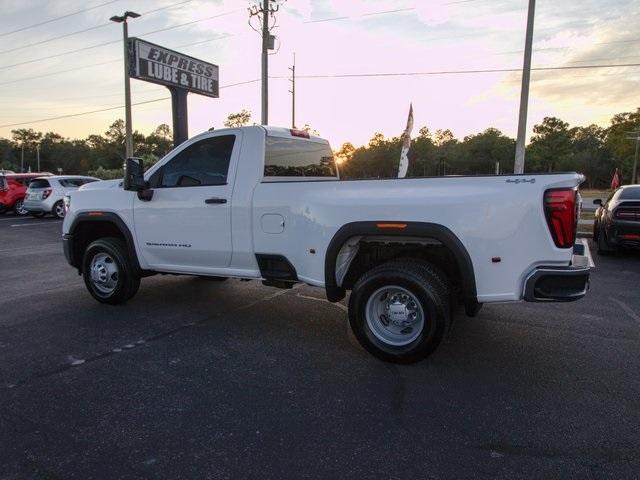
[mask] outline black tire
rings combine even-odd
[[[24,216],[28,215],[28,211],[24,210],[23,207],[23,199],[20,199],[15,202],[13,209],[15,214],[19,216]]]
[[[54,204],[51,213],[54,217],[60,219],[64,219],[65,216],[64,205],[62,200],[60,200]]]
[[[597,254],[604,256],[609,255],[616,250],[610,246],[607,241],[605,232],[599,230],[597,241]]]
[[[43,212],[31,212],[29,213],[32,217],[36,218],[40,218],[44,217],[45,213]]]
[[[397,363],[413,363],[424,359],[435,350],[442,341],[449,328],[451,320],[450,293],[446,276],[432,265],[416,261],[393,261],[380,265],[365,273],[355,284],[349,300],[349,320],[352,331],[359,343],[369,352],[381,360]],[[384,341],[372,329],[367,319],[367,306],[370,298],[384,287],[399,287],[409,292],[421,308],[424,316],[423,326],[415,339],[405,345],[394,345]]]
[[[595,220],[594,221],[593,230],[593,234],[592,238],[594,242],[597,242],[598,240],[599,232],[599,228],[597,219]]]
[[[129,257],[125,243],[121,239],[112,237],[106,237],[92,242],[87,248],[84,253],[82,267],[83,278],[86,286],[90,294],[99,302],[109,304],[120,304],[124,303],[133,297],[138,291],[140,284],[140,278],[135,272],[135,268]],[[111,291],[105,292],[101,288],[92,278],[91,265],[94,258],[101,254],[110,258],[117,269],[117,275],[115,279],[115,285]],[[105,262],[106,265],[111,262]]]

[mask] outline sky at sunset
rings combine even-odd
[[[309,124],[337,148],[344,140],[363,145],[378,130],[387,136],[400,135],[405,125],[409,102],[414,102],[415,134],[420,127],[450,128],[458,138],[493,126],[516,136],[521,72],[441,73],[450,71],[521,69],[527,0],[288,0],[277,14],[277,52],[270,56],[270,125],[289,126],[292,120],[288,77],[294,51],[297,59],[297,125]],[[76,138],[104,132],[114,119],[124,117],[123,108],[32,124],[34,120],[123,106],[122,28],[107,19],[128,9],[144,14],[130,22],[130,34],[220,65],[220,99],[189,95],[190,136],[212,127],[220,128],[227,114],[248,108],[259,123],[260,115],[260,36],[248,26],[247,0],[55,0],[0,0],[0,137],[10,137],[12,128],[32,128]],[[639,2],[628,0],[537,0],[532,66],[541,67],[640,64]],[[640,66],[533,71],[528,122],[529,130],[545,116],[557,116],[574,125],[607,124],[613,113],[635,110],[640,104]],[[171,123],[171,104],[165,87],[132,79],[133,103],[162,100],[133,106],[133,128],[147,134],[161,123]],[[346,76],[363,74],[403,74],[364,77]],[[49,20],[85,9],[89,10],[54,21]],[[40,26],[12,32],[44,21]]]

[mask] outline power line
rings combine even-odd
[[[13,64],[4,66],[0,66],[0,69],[4,70],[15,67],[60,57],[75,53],[122,42],[123,40],[119,39],[89,46],[63,52],[56,54],[20,62]],[[241,10],[233,10],[231,11],[192,21],[160,29],[155,30],[138,35],[140,36],[149,35],[174,29],[212,19],[232,14]]]
[[[106,108],[83,112],[81,112],[46,118],[17,123],[0,125],[0,128],[4,128],[45,122],[69,118],[110,111],[124,108],[124,105],[117,106]],[[229,88],[242,85],[259,82],[261,79],[253,79],[255,80],[250,80],[222,86],[219,87],[220,89]],[[142,105],[171,99],[171,97],[164,97],[160,98],[133,103],[132,106]]]
[[[297,75],[297,78],[317,79],[324,78],[351,78],[374,77],[414,76],[446,75],[465,74],[500,73],[521,72],[523,68],[502,68],[500,69],[483,69],[461,70],[448,70],[420,72],[384,72],[360,74],[330,74],[308,75]],[[639,67],[640,63],[628,63],[626,64],[585,65],[565,66],[537,67],[532,67],[531,71],[543,71],[561,70],[584,69],[610,68],[627,67]],[[289,78],[287,77],[273,77],[276,78]]]
[[[309,20],[302,22],[305,24],[320,23],[343,20],[350,19],[356,17],[364,17],[388,14],[401,13],[407,12],[414,11],[418,9],[417,7],[408,7],[406,8],[402,8],[390,10],[375,12],[366,13],[354,16],[345,16],[331,17],[323,19]],[[481,0],[459,0],[457,1],[448,2],[434,5],[434,7],[468,3],[469,3]]]
[[[11,31],[0,33],[0,37],[6,36],[40,26],[54,22],[61,19],[67,18],[73,16],[111,4],[121,0],[112,0],[87,8],[67,14],[51,19],[23,27]]]
[[[101,24],[76,31],[53,37],[40,41],[16,47],[6,50],[0,51],[0,54],[4,54],[31,47],[41,45],[47,43],[79,34],[84,33],[108,26],[113,24],[110,21],[105,23]],[[164,10],[189,3],[194,0],[183,0],[174,4],[162,7],[145,12],[140,15],[149,15]]]
[[[111,63],[122,62],[122,58],[92,64],[75,67],[55,72],[52,72],[40,75],[24,77],[9,81],[0,83],[1,86],[32,80],[54,76],[92,67],[99,66]],[[227,34],[218,37],[196,42],[180,45],[175,48],[183,48],[219,40],[232,36],[234,34]]]

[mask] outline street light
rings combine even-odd
[[[125,98],[125,117],[126,137],[125,142],[126,158],[133,157],[132,127],[131,112],[131,97],[129,71],[128,44],[128,29],[127,18],[135,18],[140,17],[140,14],[131,11],[127,11],[121,16],[113,16],[109,19],[114,22],[123,24],[124,59]]]

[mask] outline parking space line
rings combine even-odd
[[[296,297],[310,300],[313,300],[329,304],[334,306],[346,312],[348,312],[348,308],[344,305],[340,303],[335,302],[337,303],[329,302],[328,300],[321,298],[299,294],[299,292],[296,296]]]
[[[61,220],[59,221],[53,221],[43,222],[24,224],[13,224],[9,226],[12,227],[21,227],[30,226],[41,225],[45,224],[45,225],[62,223],[63,221]]]
[[[609,297],[609,299],[618,305],[628,316],[634,320],[640,325],[640,316],[628,305],[624,302],[615,298],[611,297]]]
[[[595,264],[589,247],[588,240],[589,239],[583,238],[578,238],[579,242],[583,244],[585,253],[588,259],[588,263],[590,268],[595,268]]]

